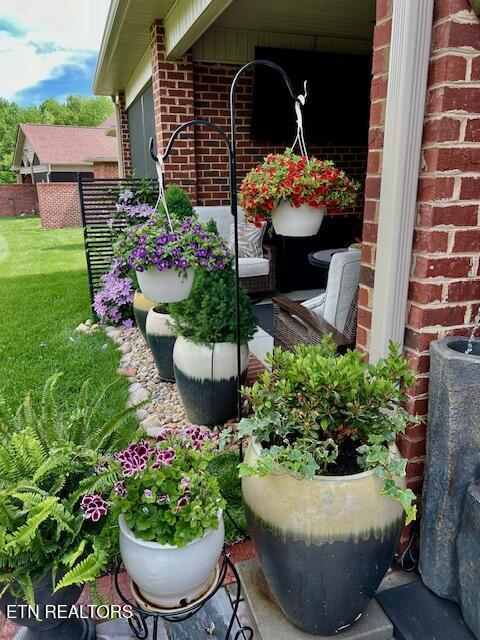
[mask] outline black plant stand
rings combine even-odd
[[[220,562],[220,566],[214,586],[210,588],[207,594],[194,603],[174,612],[145,610],[131,598],[127,598],[121,590],[119,585],[118,576],[122,567],[118,565],[114,575],[116,592],[124,603],[132,608],[133,615],[127,620],[132,632],[138,640],[146,640],[150,637],[146,622],[149,618],[153,618],[153,624],[151,640],[158,640],[159,620],[175,623],[184,622],[199,612],[205,605],[219,590],[223,586],[229,567],[236,580],[236,593],[232,605],[232,613],[224,640],[253,640],[253,629],[248,626],[241,626],[238,617],[238,609],[241,598],[241,583],[237,570],[227,554],[224,550]],[[235,620],[238,624],[239,628],[233,637],[232,633]]]

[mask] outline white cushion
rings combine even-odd
[[[323,317],[325,301],[326,294],[324,293],[303,302],[301,304],[308,309],[313,313],[320,319],[324,318]]]
[[[270,267],[269,260],[265,258],[239,258],[239,277],[242,278],[262,276],[268,275]]]
[[[198,216],[200,221],[205,223],[212,219],[216,222],[219,235],[228,243],[230,235],[230,227],[232,220],[231,209],[229,205],[224,206],[195,206],[194,209]],[[243,210],[238,206],[238,217],[243,220],[245,214]]]
[[[323,310],[323,318],[341,333],[343,333],[348,313],[359,284],[359,279],[361,255],[361,250],[353,249],[345,252],[340,252],[333,255],[329,268],[325,299]]]
[[[263,258],[263,239],[266,228],[266,222],[263,222],[259,227],[242,219],[238,220],[238,236],[239,258]],[[234,234],[235,226],[232,221],[230,227],[229,248],[234,253]]]

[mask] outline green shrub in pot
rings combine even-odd
[[[406,513],[408,522],[415,517],[414,493],[405,486],[406,460],[401,459],[395,445],[396,436],[405,430],[407,423],[419,421],[408,415],[401,406],[414,379],[404,357],[398,354],[396,346],[391,343],[388,357],[370,365],[357,350],[336,356],[334,342],[327,335],[320,345],[298,345],[294,352],[276,349],[270,357],[271,373],[266,372],[252,387],[242,390],[252,405],[253,417],[244,419],[239,426],[239,436],[252,436],[245,460],[240,466],[244,498],[251,532],[268,582],[281,607],[294,624],[311,633],[330,635],[351,624],[363,613],[388,568],[397,546]]]
[[[237,398],[236,302],[235,283],[235,273],[230,263],[223,268],[211,271],[199,270],[196,274],[191,294],[187,300],[170,305],[173,332],[178,336],[173,351],[174,370],[179,392],[190,422],[210,426],[223,424],[235,414]],[[255,331],[256,323],[248,293],[241,287],[240,298],[241,369],[245,375],[248,365],[248,343]]]

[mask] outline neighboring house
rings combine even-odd
[[[12,170],[16,173],[18,183],[63,182],[76,182],[80,173],[86,177],[118,177],[117,146],[114,127],[115,117],[113,116],[97,127],[31,124],[20,124],[17,137]]]
[[[258,56],[283,61],[292,71],[300,93],[303,67],[313,86],[306,119],[320,124],[306,141],[312,153],[331,158],[364,183],[362,259],[357,344],[374,359],[385,353],[389,338],[401,343],[417,375],[417,386],[411,390],[408,410],[421,415],[427,413],[430,341],[448,333],[468,333],[480,303],[480,179],[478,175],[480,146],[480,25],[467,0],[300,0],[293,2],[286,0],[112,0],[95,76],[94,93],[112,96],[116,105],[122,151],[119,162],[122,175],[156,175],[146,147],[151,135],[162,151],[175,127],[193,117],[206,118],[229,130],[228,88],[240,66]],[[267,153],[286,146],[291,130],[280,139],[274,122],[284,111],[283,81],[249,73],[241,83],[237,96],[238,162],[240,177]],[[166,178],[187,188],[196,205],[228,204],[228,159],[216,135],[200,128],[182,140],[180,151],[166,162]],[[408,460],[408,486],[421,492],[425,455],[425,425],[411,427],[399,445]],[[372,76],[366,81],[358,56],[372,54]],[[361,126],[366,82],[370,100],[370,119]],[[351,212],[352,223],[359,212]]]

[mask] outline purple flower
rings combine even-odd
[[[175,511],[177,512],[188,504],[189,501],[187,496],[183,496],[178,500]]]
[[[191,480],[190,477],[186,476],[182,478],[181,483],[182,484],[186,486],[188,486]]]
[[[125,328],[132,328],[133,326],[133,321],[130,317],[129,319],[127,319],[122,322],[122,326]]]
[[[132,199],[134,194],[131,190],[127,189],[126,189],[124,191],[120,193],[118,197],[120,202],[125,203]]]
[[[176,430],[171,428],[164,428],[157,437],[157,442],[162,442],[173,435],[176,434]]]
[[[85,520],[90,519],[94,522],[97,522],[101,517],[106,516],[108,512],[107,503],[100,494],[88,494],[83,497],[80,505],[83,512],[83,517]]]
[[[145,488],[144,493],[145,498],[149,499],[153,498],[153,493],[150,489],[146,489]]]
[[[125,483],[123,480],[119,480],[121,481],[116,481],[113,485],[114,492],[117,496],[122,497],[123,497],[127,495],[127,491]]]
[[[114,455],[115,458],[120,462],[122,469],[122,474],[126,477],[130,477],[135,474],[145,470],[150,456],[154,450],[146,439],[137,443],[133,443],[125,450]]]
[[[157,500],[159,503],[168,502],[169,500],[169,495],[167,494],[163,494],[159,496],[158,496]]]
[[[97,475],[101,473],[106,469],[108,468],[108,461],[104,460],[103,460],[99,462],[99,463],[96,467],[96,473]]]
[[[157,450],[155,453],[155,459],[152,465],[152,469],[159,469],[162,465],[169,466],[171,465],[176,456],[174,449],[168,448],[164,450]]]

